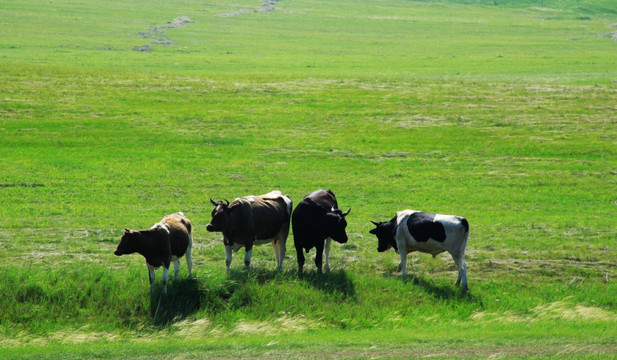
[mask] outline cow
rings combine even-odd
[[[286,250],[286,242],[289,232],[292,209],[292,201],[288,196],[283,195],[280,191],[276,190],[267,194],[258,196],[246,196],[235,199],[231,204],[227,201],[220,201],[209,200],[214,206],[211,222],[205,228],[210,232],[222,232],[226,255],[225,265],[229,272],[232,259],[232,248],[236,253],[240,248],[245,247],[244,266],[249,269],[253,245],[260,245],[272,242],[274,248],[277,267],[277,270],[281,270]]]
[[[378,237],[378,252],[383,252],[393,247],[400,257],[399,271],[402,271],[402,276],[406,275],[407,254],[416,251],[432,254],[433,257],[445,251],[451,255],[458,268],[458,276],[455,284],[458,286],[462,280],[462,288],[464,292],[468,291],[466,265],[464,253],[469,233],[469,223],[464,217],[449,215],[435,214],[412,210],[399,211],[390,221],[379,222],[370,221],[377,227],[369,231]]]
[[[294,237],[294,244],[297,252],[298,270],[302,272],[305,261],[305,257],[302,250],[309,252],[314,246],[316,249],[315,263],[319,272],[322,272],[322,260],[325,241],[325,270],[329,271],[329,256],[332,239],[342,244],[348,242],[348,237],[345,230],[347,225],[346,217],[350,212],[351,208],[347,212],[343,212],[339,209],[335,195],[332,191],[320,189],[306,196],[296,207],[292,216],[292,226]]]
[[[126,229],[114,254],[118,256],[126,254],[138,253],[145,257],[147,266],[149,271],[150,291],[153,292],[155,276],[154,271],[158,267],[163,266],[163,273],[162,277],[163,291],[166,295],[170,262],[174,263],[174,279],[177,280],[179,273],[179,260],[182,256],[186,256],[186,260],[189,276],[192,277],[192,248],[193,244],[192,233],[192,227],[189,219],[181,212],[164,216],[162,220],[154,225],[149,230],[136,230]]]

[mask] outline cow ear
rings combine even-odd
[[[377,228],[370,230],[369,233],[376,235],[377,231]]]
[[[126,228],[125,229],[125,234],[130,232],[130,229]]]

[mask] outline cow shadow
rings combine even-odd
[[[400,274],[394,274],[390,273],[384,275],[384,277],[391,278],[399,278],[403,283],[418,287],[427,294],[433,298],[445,301],[453,301],[460,302],[475,303],[480,300],[469,291],[464,292],[460,286],[453,285],[454,283],[445,285],[437,284],[431,279],[413,274],[407,274],[405,277],[401,278]]]
[[[150,311],[153,324],[160,327],[167,325],[179,319],[183,319],[195,313],[202,307],[204,299],[202,292],[199,288],[199,284],[196,278],[182,278],[175,280],[169,282],[167,294],[163,294],[162,286],[155,287],[155,291],[150,295]]]
[[[352,280],[345,270],[339,269],[340,270],[321,272],[315,270],[315,271],[296,273],[298,279],[327,294],[334,294],[342,296],[344,298],[356,298],[356,291]]]
[[[228,279],[238,283],[243,284],[250,280],[253,280],[262,285],[268,282],[278,281],[283,282],[302,282],[327,294],[335,294],[347,298],[356,296],[356,291],[352,280],[345,270],[327,271],[323,273],[316,271],[305,271],[299,274],[297,270],[286,270],[282,271],[272,270],[268,270],[261,268],[252,268],[249,270],[230,270],[228,274]]]

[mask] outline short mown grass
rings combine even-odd
[[[444,1],[276,1],[274,12],[251,12],[263,4],[250,0],[206,4],[189,1],[27,2],[0,2],[4,18],[0,52],[0,293],[0,349],[3,358],[235,358],[403,358],[429,356],[479,358],[614,357],[617,352],[615,229],[617,170],[617,139],[615,41],[611,38],[617,18],[611,0],[545,1]],[[278,189],[291,196],[295,204],[318,187],[335,191],[341,208],[352,210],[348,218],[349,243],[332,245],[331,272],[316,273],[310,252],[304,275],[297,274],[293,235],[289,236],[283,272],[275,272],[272,247],[255,247],[251,270],[243,270],[242,251],[234,255],[231,272],[226,273],[220,235],[204,231],[212,210],[209,199],[226,199]],[[467,252],[470,292],[464,295],[455,285],[456,268],[449,256],[411,255],[407,279],[397,276],[398,254],[378,254],[370,220],[385,220],[405,208],[466,216],[472,226]],[[144,229],[175,211],[183,211],[194,224],[194,277],[190,280],[182,260],[180,279],[170,281],[168,296],[162,295],[159,269],[154,294],[150,294],[146,267],[140,255],[116,257],[112,254],[124,228]],[[165,47],[142,35],[182,15],[196,22],[155,35],[174,43]],[[133,47],[152,44],[151,53],[133,51]],[[238,16],[218,16],[245,9]]]

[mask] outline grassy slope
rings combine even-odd
[[[0,268],[3,273],[0,326],[6,356],[89,357],[163,356],[181,351],[188,357],[276,354],[310,358],[316,351],[345,357],[504,354],[526,356],[615,354],[614,188],[617,182],[614,41],[596,35],[612,32],[607,25],[617,22],[604,1],[553,4],[546,0],[546,8],[450,4],[397,1],[277,2],[278,11],[221,18],[215,14],[260,7],[257,1],[204,4],[190,1],[166,2],[0,2],[5,35],[0,42],[0,150],[4,159],[0,180]],[[274,274],[271,248],[263,247],[254,252],[255,270],[224,275],[219,237],[205,232],[210,210],[208,198],[227,198],[279,188],[298,202],[304,194],[320,187],[334,189],[342,207],[353,207],[349,220],[350,244],[333,247],[333,273],[299,278],[294,272],[295,255],[290,237],[284,274]],[[411,208],[465,215],[473,225],[468,254],[471,296],[462,296],[452,285],[455,267],[447,257],[413,256],[410,280],[395,278],[396,254],[376,254],[368,220],[390,218],[396,209]],[[147,296],[145,266],[139,257],[115,258],[111,255],[123,227],[145,228],[170,211],[185,211],[196,225],[196,280],[172,283],[169,298]],[[152,53],[138,53],[131,48],[151,42],[136,35],[183,14],[198,22],[164,33],[176,46],[155,45]],[[406,339],[408,349],[392,338]]]

